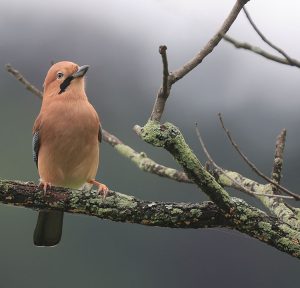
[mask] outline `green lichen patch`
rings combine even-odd
[[[211,200],[217,203],[222,209],[229,210],[231,209],[233,204],[228,193],[219,185],[211,174],[205,170],[201,163],[187,144],[183,136],[178,128],[172,124],[168,122],[161,124],[158,122],[149,120],[141,130],[141,136],[143,140],[157,147],[163,147],[170,152],[178,163],[182,166],[188,177],[194,181],[199,187],[203,191],[209,196]]]
[[[272,230],[272,225],[270,223],[261,221],[258,223],[258,227],[268,233]]]

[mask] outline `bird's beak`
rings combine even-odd
[[[84,65],[80,67],[79,67],[77,71],[73,74],[72,75],[73,78],[77,78],[82,77],[85,75],[89,68],[89,65]]]

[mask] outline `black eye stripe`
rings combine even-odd
[[[57,94],[60,94],[64,92],[65,92],[66,88],[70,85],[71,81],[75,78],[72,76],[67,77],[62,83],[61,82],[60,89],[61,89],[59,93]]]

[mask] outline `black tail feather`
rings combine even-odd
[[[43,210],[39,212],[39,213],[37,222],[34,233],[34,245],[39,246],[54,246],[58,244],[60,242],[62,234],[63,220],[63,214],[65,214],[61,211],[55,211]]]

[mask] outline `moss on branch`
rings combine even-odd
[[[138,200],[134,197],[116,192],[110,191],[105,200],[95,191],[81,191],[54,187],[44,195],[43,191],[39,190],[37,186],[31,182],[27,182],[0,180],[0,202],[17,206],[21,206],[36,209],[45,209],[62,210],[66,212],[93,216],[114,221],[127,222],[141,224],[151,226],[157,226],[175,228],[192,228],[221,227],[225,225],[225,221],[227,221],[217,206],[211,202],[197,203],[193,204],[187,203],[175,203],[147,201]]]
[[[182,167],[190,179],[192,179],[204,193],[223,210],[229,213],[234,208],[234,204],[229,195],[219,184],[210,173],[205,170],[201,163],[187,144],[183,136],[178,128],[169,122],[162,124],[158,122],[149,120],[146,124],[140,131],[140,135],[144,141],[158,147],[163,147],[172,154],[175,159]]]
[[[139,200],[132,196],[110,191],[105,201],[100,197],[96,191],[82,191],[66,189],[54,187],[45,195],[38,187],[31,182],[26,182],[4,180],[0,180],[0,202],[6,204],[25,207],[37,210],[38,209],[62,210],[66,212],[94,216],[99,218],[128,223],[135,223],[150,226],[156,226],[174,228],[207,228],[220,227],[234,229],[268,244],[295,257],[300,258],[300,233],[294,230],[288,225],[280,221],[276,217],[271,217],[258,209],[237,198],[230,198],[234,202],[236,208],[231,214],[225,213],[214,203],[209,201],[201,203],[181,203],[155,202]]]
[[[266,194],[270,195],[273,194],[273,188],[271,184],[261,184],[253,180],[247,178],[236,172],[230,171],[224,171],[227,173],[217,174],[218,181],[222,186],[236,188],[234,189],[240,190],[240,187],[245,187],[255,193],[259,193],[255,197],[261,201],[263,205],[269,209],[279,219],[290,226],[294,229],[300,232],[300,214],[291,209],[280,199],[269,197],[261,196],[262,194]],[[238,183],[242,186],[238,186],[235,184]],[[231,180],[233,180],[237,183],[235,183]]]
[[[190,179],[194,181],[202,191],[206,193],[210,198],[221,210],[227,220],[226,226],[251,236],[293,256],[300,258],[300,233],[289,225],[274,217],[269,216],[262,211],[249,205],[243,200],[231,197],[216,180],[210,173],[205,170],[201,163],[187,144],[179,129],[171,123],[167,123],[161,124],[156,121],[149,120],[144,127],[135,126],[136,131],[144,141],[149,143],[157,147],[163,147],[172,154],[175,159],[182,167]],[[256,185],[248,179],[245,179],[245,185]],[[227,176],[225,185],[230,186]]]

